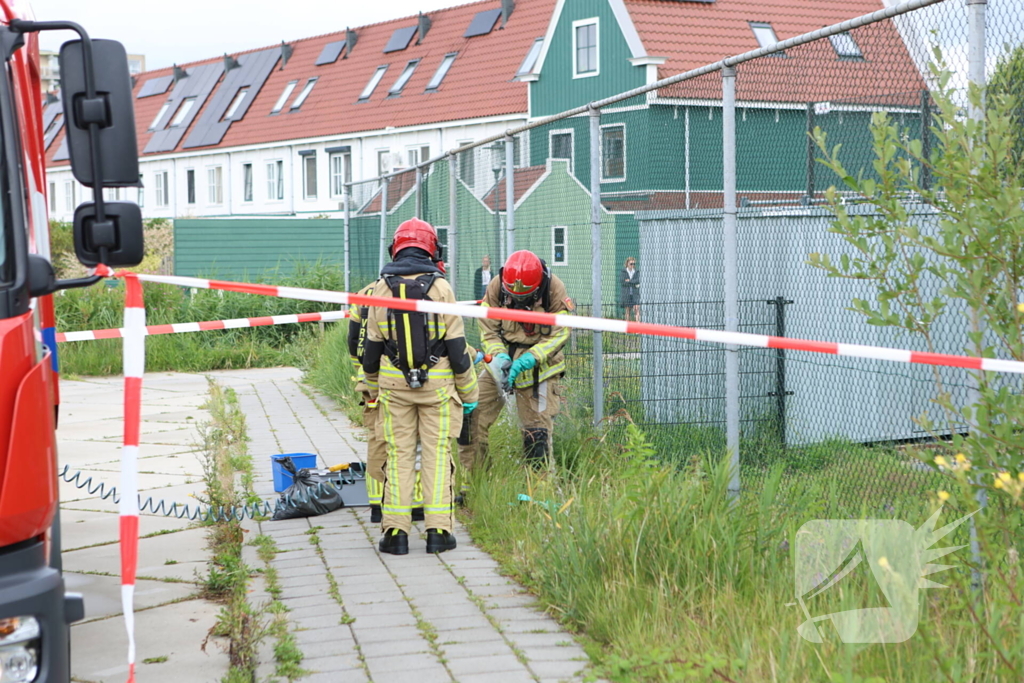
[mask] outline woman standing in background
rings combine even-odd
[[[628,257],[620,274],[620,283],[621,287],[620,298],[620,305],[624,308],[625,320],[630,322],[632,313],[632,321],[640,322],[639,301],[639,273],[636,267],[636,257]]]

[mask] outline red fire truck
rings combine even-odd
[[[93,285],[99,277],[57,281],[49,259],[38,32],[57,30],[75,32],[79,37],[62,45],[60,55],[62,109],[75,179],[93,190],[93,201],[78,206],[74,219],[75,253],[84,265],[134,266],[142,259],[142,222],[138,205],[104,200],[104,188],[138,186],[138,162],[129,73],[124,48],[115,41],[91,40],[82,28],[70,22],[37,22],[21,0],[0,0],[0,56],[5,61],[0,81],[0,683],[65,682],[70,678],[69,625],[84,616],[82,596],[66,593],[60,569],[57,468],[55,429],[59,417],[58,372],[52,294],[58,290]]]

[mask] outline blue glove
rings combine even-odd
[[[463,404],[463,412],[465,416],[473,412],[478,406],[478,402],[468,402]]]
[[[522,372],[533,369],[536,365],[536,358],[531,352],[525,352],[517,359],[513,363],[509,372],[508,386],[514,387],[517,376]]]

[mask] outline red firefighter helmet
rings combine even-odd
[[[501,271],[501,277],[502,287],[509,296],[519,301],[529,300],[537,295],[544,281],[544,267],[540,259],[533,253],[527,250],[520,250],[510,255]]]
[[[414,247],[424,250],[436,262],[440,262],[443,257],[436,230],[432,225],[418,218],[412,218],[400,224],[396,231],[389,252],[393,259],[403,249]]]

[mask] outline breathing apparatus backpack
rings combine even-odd
[[[385,351],[392,364],[402,372],[410,389],[420,389],[427,381],[430,368],[434,367],[448,352],[444,337],[430,339],[431,322],[434,330],[439,332],[440,327],[435,314],[388,309],[389,329],[394,330],[395,338],[386,340],[384,345]],[[436,279],[442,277],[437,272],[410,279],[389,275],[383,277],[394,298],[415,300],[431,300],[428,294]]]

